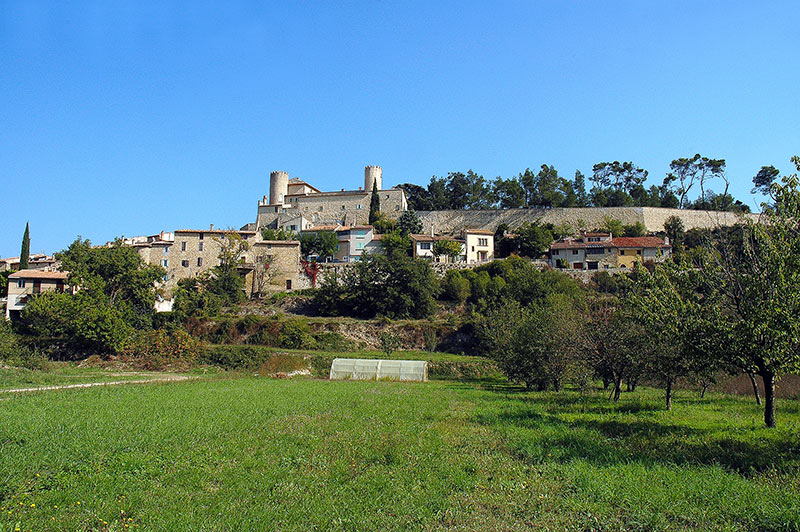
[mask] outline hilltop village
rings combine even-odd
[[[215,228],[212,224],[206,229],[180,229],[122,239],[124,244],[134,247],[145,263],[163,266],[166,272],[160,284],[165,298],[156,303],[160,310],[171,309],[171,293],[179,280],[198,276],[219,264],[221,248],[234,236],[242,242],[238,260],[238,272],[244,276],[247,296],[309,288],[328,270],[357,261],[363,254],[382,253],[384,235],[368,222],[373,186],[377,191],[382,218],[395,222],[410,209],[405,191],[398,187],[384,188],[382,167],[370,165],[364,168],[363,187],[322,192],[312,184],[285,171],[270,172],[269,193],[257,201],[255,220],[237,230]],[[442,265],[439,272],[455,268],[470,268],[495,259],[495,235],[500,227],[511,233],[523,224],[535,222],[573,227],[573,234],[552,243],[548,252],[533,259],[541,265],[573,272],[597,270],[618,271],[631,268],[636,261],[662,261],[672,253],[669,239],[663,236],[664,224],[670,216],[680,217],[686,229],[732,225],[740,219],[735,213],[647,207],[583,207],[421,211],[416,213],[423,229],[410,235],[413,255]],[[58,264],[52,256],[33,255],[28,266],[29,272],[14,272],[9,287],[6,315],[12,316],[24,307],[27,293],[62,287],[66,276],[58,271]],[[326,257],[303,255],[299,236],[323,232],[336,234],[335,252]],[[610,219],[626,224],[641,224],[650,236],[627,237],[606,232],[591,232]],[[0,259],[0,270],[18,270],[18,258]],[[451,242],[457,252],[437,255],[438,242]],[[321,263],[322,271],[309,276],[308,261]],[[280,239],[269,237],[277,234],[283,235]]]

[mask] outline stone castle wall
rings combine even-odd
[[[505,223],[513,230],[523,224],[538,221],[556,225],[567,223],[578,229],[592,230],[601,227],[606,218],[616,219],[627,225],[642,222],[650,232],[663,231],[664,223],[673,214],[683,220],[685,229],[714,227],[720,225],[732,225],[743,218],[735,213],[711,211],[712,212],[645,207],[608,207],[606,208],[554,208],[464,210],[418,211],[423,223],[423,232],[430,235],[431,231],[437,234],[457,233],[465,228],[485,229],[495,231],[500,224]]]
[[[257,217],[257,227],[271,227],[275,225],[276,219],[280,225],[282,220],[287,220],[301,214],[314,225],[334,225],[338,224],[346,226],[368,224],[371,192],[356,191],[352,192],[310,194],[293,198],[290,207],[280,207],[272,205],[259,205]],[[398,189],[379,190],[381,212],[388,218],[397,219],[407,207],[403,190]]]

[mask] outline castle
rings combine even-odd
[[[255,226],[251,228],[257,232],[264,228],[281,228],[297,232],[319,225],[334,225],[349,226],[362,225],[368,222],[372,187],[377,188],[379,195],[381,212],[389,218],[396,218],[408,208],[405,192],[398,188],[384,189],[382,185],[382,168],[378,166],[366,166],[364,174],[364,186],[354,190],[346,190],[323,192],[299,178],[290,178],[287,171],[273,171],[270,175],[270,194],[259,201]]]

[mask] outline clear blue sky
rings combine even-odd
[[[765,163],[790,172],[789,157],[800,152],[800,8],[796,2],[637,1],[617,2],[290,2],[259,7],[259,2],[180,3],[36,2],[0,2],[0,175],[3,203],[0,213],[0,256],[17,256],[26,219],[31,222],[32,252],[62,250],[79,234],[99,244],[118,235],[153,234],[163,229],[240,226],[255,219],[256,200],[268,192],[268,171],[282,168],[324,189],[354,188],[362,183],[364,164],[382,165],[385,186],[409,181],[425,185],[431,176],[471,168],[489,178],[514,175],[527,168],[551,163],[567,178],[603,160],[632,160],[650,171],[651,182],[660,183],[672,159],[697,153],[727,160],[734,195],[756,207],[758,200],[749,196],[752,175]]]

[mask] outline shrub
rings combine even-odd
[[[10,366],[34,370],[40,370],[45,369],[47,362],[47,357],[44,352],[37,348],[30,346],[16,345],[11,351],[7,351],[3,357],[4,363]]]
[[[462,304],[470,295],[470,282],[457,270],[451,270],[446,273],[444,278],[442,281],[442,298],[448,300],[455,301]]]
[[[437,345],[437,335],[435,329],[431,328],[427,328],[423,330],[423,340],[426,351],[431,352],[435,352]]]
[[[379,338],[382,350],[383,350],[387,357],[391,357],[391,355],[400,345],[400,341],[396,334],[389,331],[384,331],[380,333]]]
[[[312,335],[308,324],[305,320],[299,319],[293,319],[283,323],[279,339],[280,346],[289,349],[311,349],[316,347],[316,341]]]
[[[162,329],[140,332],[132,337],[122,351],[123,355],[131,358],[144,369],[153,370],[160,370],[172,366],[187,366],[194,365],[198,359],[202,344],[183,330],[177,330],[172,333],[168,333]]]
[[[324,332],[315,333],[313,337],[316,343],[316,348],[320,350],[329,351],[351,351],[354,347],[353,342],[337,332],[324,331]]]

